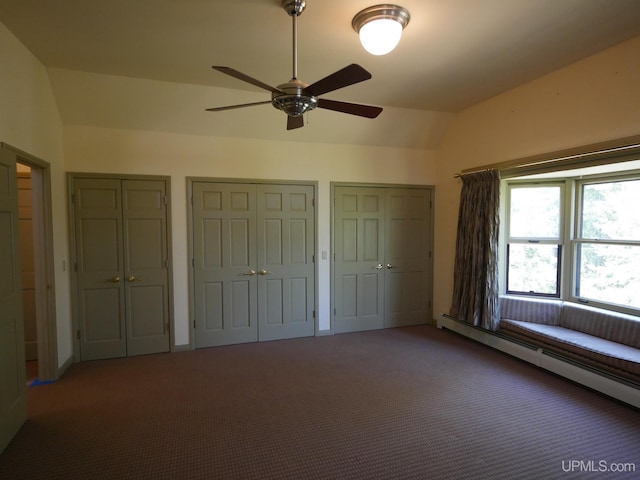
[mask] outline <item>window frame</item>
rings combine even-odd
[[[580,280],[579,276],[580,262],[578,258],[580,247],[584,245],[619,245],[640,247],[640,238],[636,240],[604,239],[595,239],[582,236],[581,223],[584,209],[583,200],[583,186],[627,181],[632,180],[640,181],[640,169],[623,173],[617,172],[606,174],[591,175],[577,178],[573,181],[573,191],[575,205],[574,212],[573,231],[571,236],[570,245],[572,261],[571,266],[571,281],[568,298],[572,301],[579,303],[591,305],[611,310],[638,315],[640,311],[640,307],[630,306],[577,295]]]
[[[514,296],[554,298],[575,303],[585,304],[609,310],[636,315],[640,315],[640,307],[636,307],[606,302],[601,300],[576,296],[579,271],[578,252],[578,245],[595,244],[631,245],[640,247],[640,239],[627,241],[611,240],[600,240],[596,242],[580,237],[580,224],[583,206],[581,197],[583,185],[629,180],[640,180],[640,170],[621,171],[586,175],[579,175],[569,170],[559,171],[551,177],[545,179],[520,177],[502,179],[502,194],[501,217],[504,227],[501,234],[500,259],[500,293]],[[561,194],[560,229],[560,247],[558,263],[558,295],[542,294],[527,292],[507,291],[508,259],[508,245],[515,242],[509,236],[510,222],[510,188],[527,185],[533,187],[563,183],[565,191]],[[553,244],[553,240],[543,242]]]
[[[565,206],[566,200],[566,181],[559,179],[552,179],[544,181],[532,180],[506,180],[504,190],[506,194],[505,211],[505,233],[503,237],[505,245],[503,251],[505,260],[504,264],[504,292],[509,295],[527,296],[549,298],[561,298],[563,290],[562,274],[563,270],[564,246],[566,242],[565,220],[566,210]],[[560,198],[558,228],[558,237],[511,237],[511,208],[512,190],[519,188],[540,188],[543,187],[560,187]],[[556,289],[555,293],[550,293],[527,291],[509,290],[509,263],[510,245],[557,245]]]

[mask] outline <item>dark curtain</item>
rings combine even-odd
[[[500,176],[497,170],[462,175],[463,183],[460,202],[456,247],[453,296],[450,315],[474,325],[490,330],[496,330],[499,326],[498,269],[499,198],[500,184]]]

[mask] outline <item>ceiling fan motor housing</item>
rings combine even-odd
[[[316,108],[318,101],[317,97],[305,93],[305,89],[308,85],[296,79],[293,79],[288,82],[278,86],[277,89],[285,93],[275,92],[272,93],[272,103],[274,107],[284,112],[290,116],[300,116],[307,112]]]
[[[303,0],[282,0],[281,4],[283,9],[285,9],[286,13],[291,16],[295,15],[298,16],[302,13],[306,6],[306,2]]]

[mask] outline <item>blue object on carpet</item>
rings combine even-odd
[[[56,382],[56,380],[42,381],[41,381],[37,378],[28,386],[31,388],[37,386],[51,384]]]

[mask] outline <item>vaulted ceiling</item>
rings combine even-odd
[[[373,79],[332,93],[329,98],[394,108],[424,111],[418,117],[444,112],[455,112],[640,34],[640,1],[632,0],[401,0],[396,2],[409,10],[412,17],[395,52],[376,58],[363,50],[350,22],[358,11],[377,2],[361,0],[307,0],[306,9],[298,19],[298,71],[300,80],[310,83],[353,62],[372,72]],[[199,108],[269,99],[269,93],[212,70],[210,65],[227,65],[273,86],[288,81],[292,73],[292,44],[291,19],[280,6],[281,0],[65,0],[61,2],[30,0],[0,0],[0,20],[52,73],[53,83],[60,91],[71,90],[74,84],[66,80],[69,70],[224,89],[225,96],[198,94]]]

